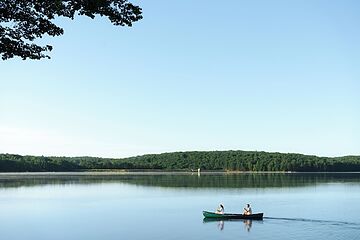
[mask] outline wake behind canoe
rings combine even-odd
[[[209,218],[224,219],[247,219],[258,220],[262,220],[263,218],[263,213],[259,213],[248,215],[240,214],[236,214],[228,213],[220,214],[212,212],[207,211],[203,211],[203,214],[205,218]]]

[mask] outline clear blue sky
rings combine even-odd
[[[43,39],[54,46],[51,60],[25,61],[14,59],[0,63],[0,152],[42,155],[86,155],[110,157],[121,157],[151,153],[192,150],[257,150],[287,152],[295,152],[325,156],[360,154],[360,2],[347,0],[341,1],[315,0],[299,1],[250,1],[226,0],[222,1],[188,0],[176,1],[155,0],[138,2],[143,9],[145,18],[130,28],[114,27],[105,19],[98,17],[94,20],[78,16],[75,21],[58,18],[57,23],[65,29],[64,36]]]

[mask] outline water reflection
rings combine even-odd
[[[258,220],[242,219],[225,219],[221,220],[217,219],[205,218],[203,219],[203,223],[206,223],[217,222],[217,226],[220,231],[224,230],[225,222],[230,222],[243,223],[244,227],[244,229],[249,233],[252,227],[253,221],[261,223],[263,222],[262,220]]]
[[[0,174],[0,188],[17,187],[54,184],[60,185],[79,184],[116,183],[124,183],[133,185],[165,187],[172,188],[260,188],[283,187],[299,187],[313,185],[323,183],[337,182],[360,183],[360,173],[250,173],[228,174],[224,173],[218,174],[201,173],[201,177],[197,174],[175,173],[127,173],[123,174],[105,173],[60,173],[26,174]]]
[[[359,174],[224,174],[211,175],[201,172],[201,176],[185,174],[151,174],[98,175],[64,174],[8,175],[0,174],[0,223],[1,239],[21,240],[26,239],[76,240],[81,239],[93,240],[100,239],[115,240],[122,239],[151,239],[164,240],[169,238],[174,240],[187,239],[261,239],[276,240],[295,239],[310,240],[314,239],[325,240],[359,239],[360,185]],[[245,199],[267,214],[264,221],[238,220],[227,221],[219,219],[212,223],[202,223],[201,211],[221,202],[226,204],[225,208],[240,211]],[[345,214],[333,213],[341,206]],[[257,189],[267,187],[266,191]],[[324,221],[311,219],[323,219]]]
[[[247,232],[250,232],[250,230],[252,226],[252,220],[244,220],[245,230],[246,228]]]
[[[221,232],[224,228],[224,221],[219,221],[218,226],[218,227]]]

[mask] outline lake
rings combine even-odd
[[[301,173],[284,173],[198,174],[165,173],[96,174],[78,173],[69,174],[61,173],[42,174],[0,174],[0,236],[2,240],[38,239],[55,240],[104,239],[108,240],[133,239],[155,239],[159,240],[172,239],[281,239],[360,239],[360,173]],[[225,205],[225,212],[241,212],[246,203],[251,203],[253,212],[264,212],[264,221],[203,221],[202,210],[215,210],[220,202]]]

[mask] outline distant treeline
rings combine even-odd
[[[341,172],[360,171],[360,156],[348,156],[331,158],[289,153],[274,153],[251,151],[196,151],[192,152],[180,152],[157,154],[152,154],[134,157],[119,159],[87,157],[55,157],[33,156],[25,156],[10,154],[0,154],[0,172],[33,172],[56,171],[82,171],[102,169],[125,169],[129,170],[133,169],[154,170],[195,170],[199,168],[203,170],[244,171],[283,171],[316,172],[325,171],[332,172],[337,171]]]

